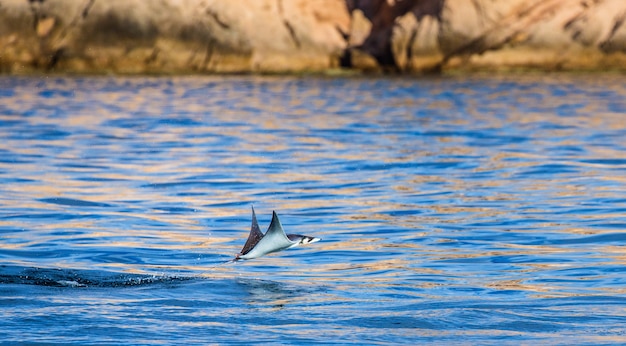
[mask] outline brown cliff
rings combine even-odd
[[[342,67],[348,70],[417,73],[462,70],[500,70],[536,68],[543,70],[610,69],[626,71],[626,3],[622,0],[270,0],[170,0],[154,1],[130,0],[0,0],[0,71],[5,73],[60,72],[93,73],[189,73],[326,71]]]

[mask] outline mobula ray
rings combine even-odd
[[[275,211],[273,213],[272,219],[267,231],[264,235],[260,230],[253,206],[252,209],[252,219],[251,230],[247,240],[243,248],[240,253],[236,255],[234,262],[241,259],[246,260],[257,258],[271,253],[280,251],[297,246],[301,244],[307,244],[320,241],[320,238],[295,234],[286,234],[281,224]]]

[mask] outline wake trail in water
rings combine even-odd
[[[115,287],[132,287],[155,284],[164,284],[202,279],[207,279],[202,274],[174,275],[165,273],[161,274],[132,274],[93,270],[85,270],[54,268],[43,268],[31,267],[9,266],[0,266],[0,284],[8,284],[29,285],[53,287],[67,287],[71,288],[100,287],[112,288]],[[234,259],[225,262],[221,262],[206,268],[208,269],[215,268],[234,263]]]

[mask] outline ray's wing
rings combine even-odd
[[[295,243],[288,238],[284,231],[276,213],[273,211],[273,217],[267,232],[255,246],[248,252],[242,256],[238,256],[243,259],[250,259],[260,257],[267,254],[283,250],[293,246]]]
[[[264,236],[259,227],[253,206],[252,208],[252,219],[251,230],[248,238],[243,248],[240,253],[240,255],[245,255],[251,251],[258,243]]]

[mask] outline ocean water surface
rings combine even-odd
[[[290,344],[406,344],[424,341],[445,344],[619,344],[626,341],[626,84],[621,75],[537,75],[529,76],[434,78],[430,79],[287,77],[0,77],[0,343],[137,344],[285,343]],[[249,261],[225,264],[242,248],[250,228],[252,205],[265,231],[275,209],[287,232],[321,237],[323,241]]]

